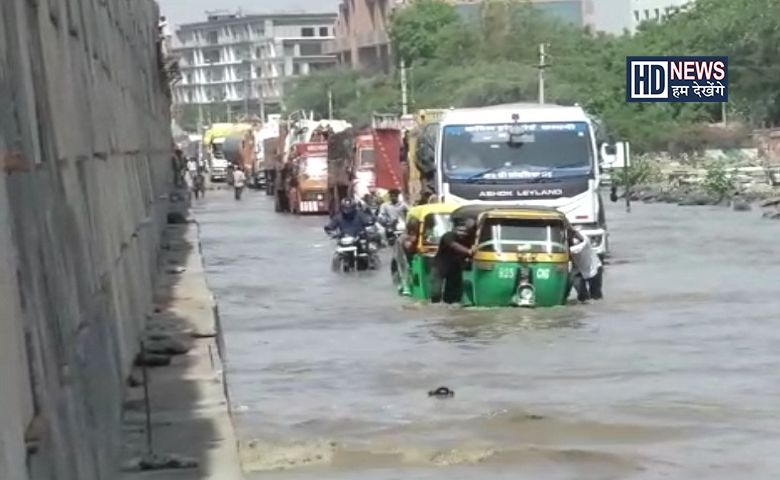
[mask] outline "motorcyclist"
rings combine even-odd
[[[366,215],[372,217],[377,216],[380,208],[381,201],[375,193],[376,192],[372,192],[364,195],[359,203],[360,207],[365,214]]]
[[[400,198],[400,190],[396,189],[389,190],[389,200],[381,205],[378,214],[378,220],[384,225],[389,228],[394,228],[399,219],[405,219],[408,212],[408,206]]]
[[[336,234],[357,237],[364,233],[366,228],[373,222],[358,210],[353,200],[349,198],[345,198],[341,200],[339,213],[333,216],[330,221],[324,228],[327,234],[332,236]]]

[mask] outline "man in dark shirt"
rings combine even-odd
[[[473,229],[473,221],[469,220],[456,226],[454,230],[443,235],[440,240],[438,250],[434,259],[431,275],[431,282],[430,286],[432,303],[440,303],[443,299],[445,303],[451,304],[460,302],[463,294],[463,283],[462,279],[465,260],[471,257],[472,253],[468,240]]]

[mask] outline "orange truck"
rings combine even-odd
[[[307,143],[299,143],[294,146],[294,157],[290,160],[292,179],[288,194],[291,213],[304,214],[324,214],[329,212],[327,197],[328,183],[328,161],[327,156],[328,146],[327,142],[311,142]]]
[[[375,177],[375,188],[381,192],[396,189],[405,191],[405,180],[404,169],[401,163],[402,137],[402,125],[399,118],[393,115],[375,115],[372,128],[372,133],[375,155],[374,173]]]
[[[373,138],[370,133],[362,133],[351,128],[331,135],[328,141],[328,201],[331,214],[335,214],[338,210],[340,202],[343,198],[361,196],[361,189],[368,193],[368,188],[373,188],[374,182],[373,168],[374,164],[374,155]]]
[[[362,131],[351,129],[332,135],[329,141],[328,154],[329,176],[328,187],[329,201],[331,213],[335,213],[342,198],[362,198],[367,194],[375,193],[383,194],[392,189],[406,190],[406,184],[404,168],[401,162],[402,139],[400,119],[392,115],[375,115],[372,128]]]
[[[395,115],[375,114],[372,124],[372,128],[364,134],[358,136],[355,141],[355,147],[356,153],[354,190],[358,197],[362,197],[367,193],[375,192],[382,195],[393,189],[405,190],[405,178],[404,169],[401,163],[402,131],[400,120]]]

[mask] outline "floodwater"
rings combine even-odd
[[[630,215],[617,203],[609,206],[612,258],[605,277],[604,302],[542,310],[467,310],[419,305],[395,295],[388,271],[342,277],[330,271],[331,241],[322,233],[323,217],[303,218],[275,214],[270,199],[252,190],[237,204],[229,192],[213,192],[194,208],[200,222],[209,282],[217,296],[226,340],[230,392],[247,466],[263,479],[505,479],[588,480],[673,478],[719,480],[780,478],[780,294],[780,251],[777,223],[760,219],[757,213],[740,213],[718,208],[634,204]],[[453,399],[429,399],[426,391],[444,385],[456,391]]]

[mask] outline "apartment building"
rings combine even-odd
[[[391,67],[390,44],[389,37],[390,15],[394,9],[404,4],[404,0],[343,0],[339,6],[338,14],[334,27],[334,40],[325,45],[326,52],[337,56],[339,64],[359,69],[364,69],[374,71],[388,71]]]
[[[181,25],[176,31],[173,41],[173,53],[179,57],[182,79],[175,87],[175,102],[181,105],[222,103],[242,105],[255,109],[261,106],[280,104],[283,95],[285,82],[291,78],[334,66],[336,62],[336,56],[324,53],[323,45],[333,39],[333,26],[336,14],[292,14],[246,15],[239,13],[213,13],[203,22]]]

